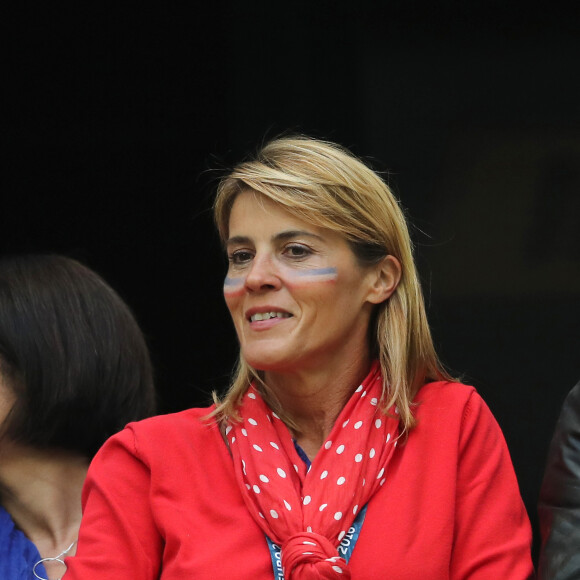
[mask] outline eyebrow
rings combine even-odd
[[[272,237],[272,241],[276,242],[289,240],[298,237],[307,237],[322,240],[322,237],[314,233],[302,230],[288,230],[276,234]],[[226,246],[241,244],[252,244],[252,239],[247,236],[233,236],[226,241]]]

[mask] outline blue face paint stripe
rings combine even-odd
[[[226,277],[224,281],[224,286],[232,287],[239,286],[243,284],[243,278],[234,278]]]
[[[295,275],[302,276],[317,276],[330,275],[330,274],[334,275],[337,273],[337,269],[333,267],[329,267],[327,268],[312,269],[304,271],[297,271]]]
[[[292,274],[301,277],[312,277],[335,276],[337,273],[337,269],[333,267],[329,267],[325,268],[314,269],[304,270],[300,270],[292,272]],[[226,277],[224,281],[224,286],[229,288],[241,286],[244,282],[244,277],[236,278]]]

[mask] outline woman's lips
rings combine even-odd
[[[284,318],[288,318],[292,316],[290,313],[282,311],[270,310],[268,311],[261,311],[253,313],[249,316],[249,320],[251,323],[254,322],[269,320],[275,318],[281,319]]]

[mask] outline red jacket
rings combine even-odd
[[[271,580],[274,576],[266,539],[247,511],[234,477],[231,457],[215,424],[201,420],[210,409],[195,409],[133,423],[106,443],[91,464],[83,495],[84,514],[76,557],[67,559],[66,580],[143,580],[226,579]],[[525,580],[534,576],[530,552],[531,530],[503,435],[491,412],[473,388],[458,384],[438,382],[425,385],[416,396],[418,425],[411,432],[406,443],[399,445],[389,467],[387,482],[369,502],[366,517],[349,565],[353,580],[461,580]]]

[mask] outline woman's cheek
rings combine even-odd
[[[317,285],[332,283],[336,282],[338,274],[337,268],[331,267],[327,267],[323,268],[315,268],[300,270],[287,270],[284,275],[288,285],[293,288],[309,287],[313,287]]]
[[[238,277],[226,277],[224,281],[223,291],[226,302],[230,299],[234,299],[239,297],[243,294],[244,290],[245,282],[245,276]]]

